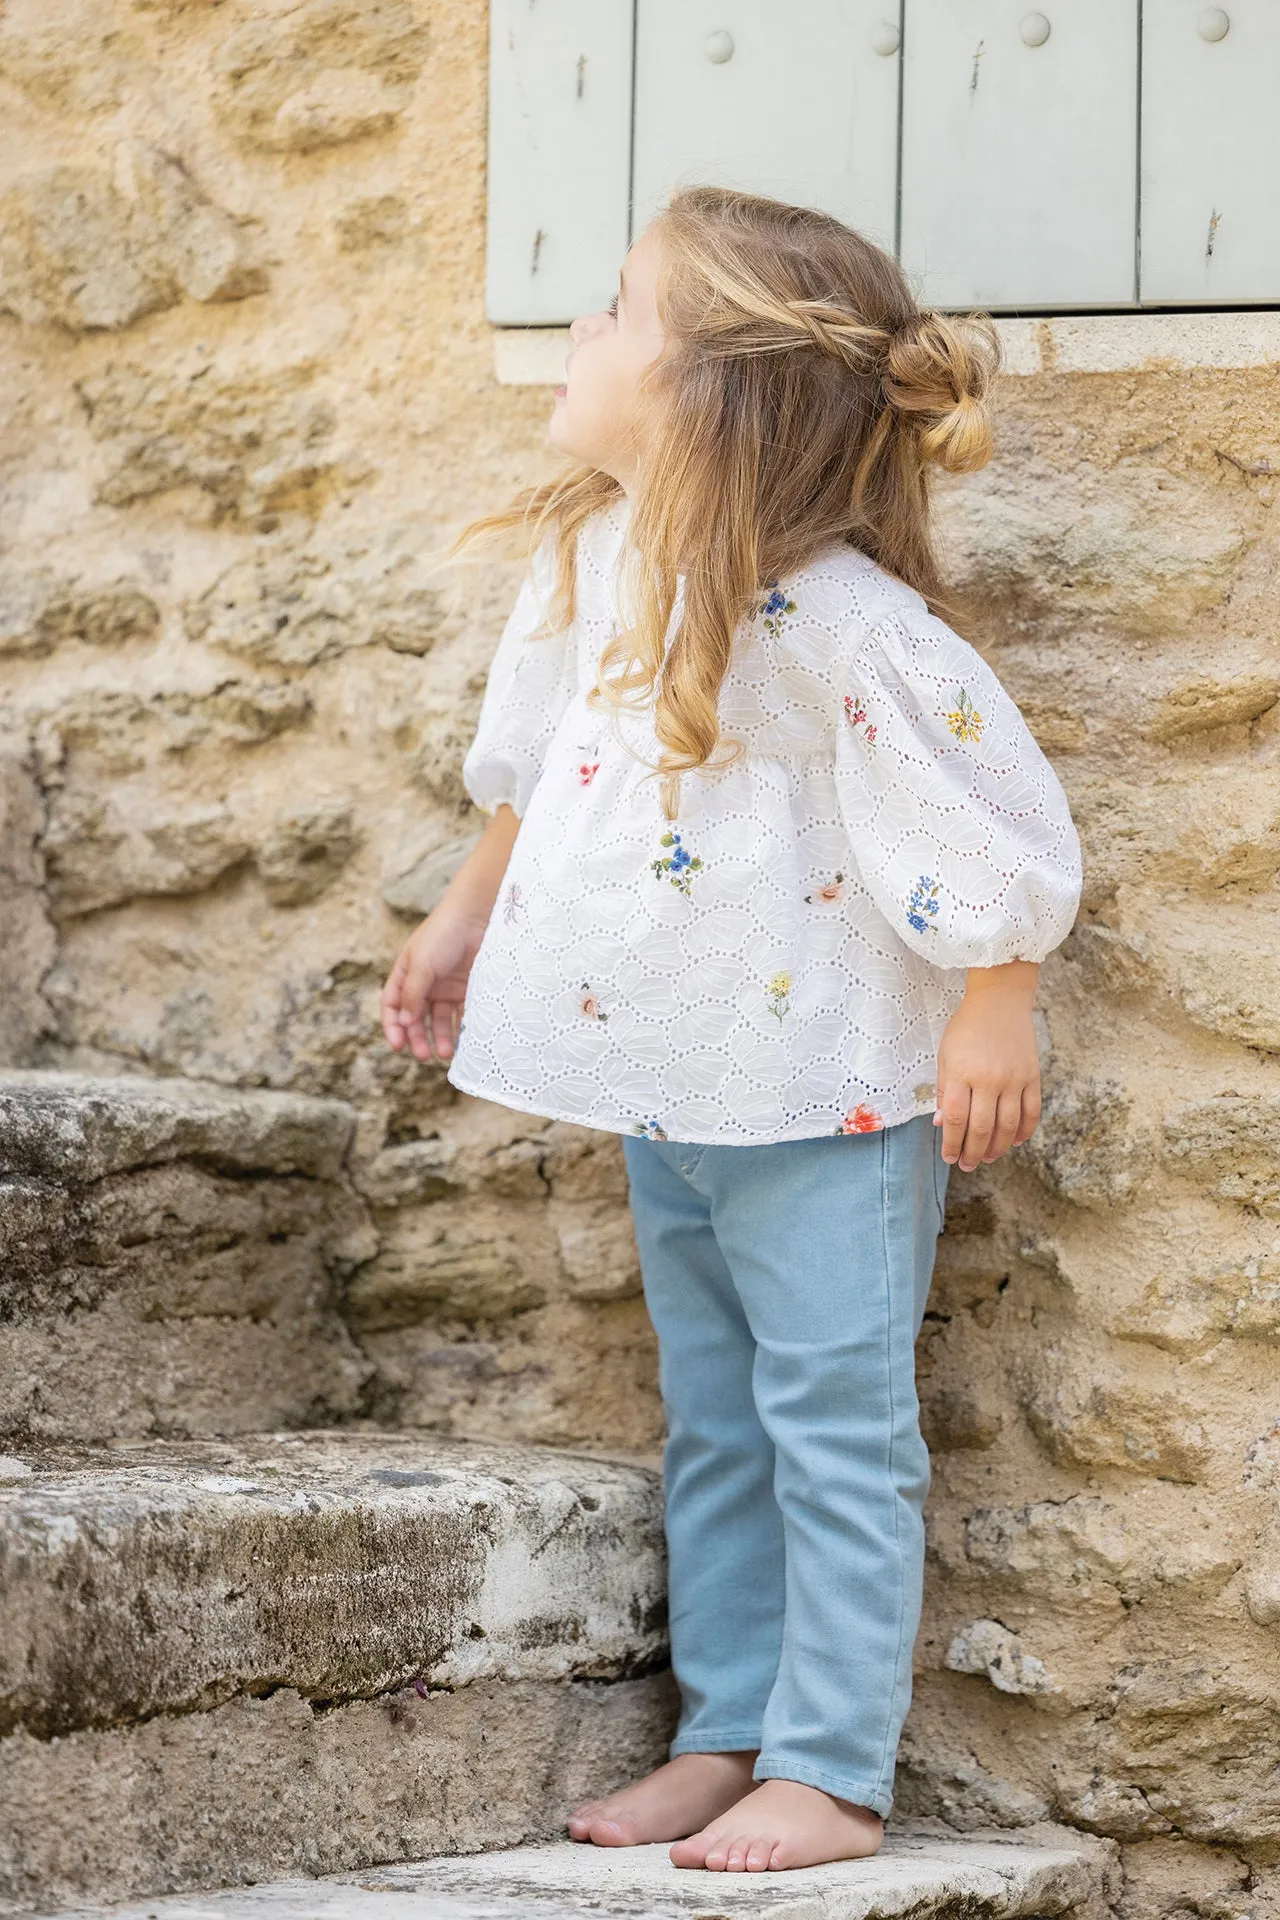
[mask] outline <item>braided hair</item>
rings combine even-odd
[[[829,544],[847,541],[921,593],[932,610],[954,621],[958,615],[942,580],[930,523],[930,469],[971,473],[991,457],[989,399],[1001,357],[995,329],[985,315],[945,315],[919,305],[895,259],[831,214],[725,188],[698,185],[676,192],[656,217],[662,255],[655,293],[665,345],[644,383],[644,452],[624,545],[625,626],[604,651],[590,702],[601,708],[653,703],[664,811],[675,817],[681,773],[726,764],[741,748],[721,735],[717,702],[737,631],[765,581],[787,577]],[[559,577],[549,625],[555,631],[573,618],[576,539],[583,522],[622,491],[615,478],[577,465],[474,527],[523,526],[533,546],[550,525],[555,531]],[[666,642],[681,575],[685,601],[679,631]]]

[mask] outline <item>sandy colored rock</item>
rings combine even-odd
[[[166,1713],[201,1712],[272,1682],[320,1703],[377,1695],[417,1680],[454,1688],[488,1680],[610,1678],[664,1665],[665,1609],[659,1486],[647,1470],[576,1456],[400,1435],[310,1432],[213,1441],[144,1442],[126,1454],[56,1446],[23,1453],[36,1474],[0,1492],[5,1556],[0,1576],[6,1654],[0,1656],[0,1724],[44,1737]],[[146,1591],[146,1633],[137,1634],[139,1587]]]
[[[963,587],[1013,624],[1064,625],[1099,619],[1132,633],[1166,633],[1221,603],[1245,551],[1253,517],[1245,505],[1220,487],[1198,483],[1140,463],[1123,462],[1104,469],[1083,459],[1063,469],[1034,459],[1004,457],[963,486],[949,486],[940,496],[941,521]]]
[[[1166,694],[1148,728],[1150,738],[1165,743],[1227,726],[1249,723],[1271,710],[1280,700],[1280,680],[1273,675],[1257,674],[1233,682],[1207,678],[1189,680]]]
[[[304,152],[387,131],[403,111],[427,48],[427,35],[404,0],[376,0],[362,5],[353,0],[309,0],[288,15],[247,22],[225,40],[216,59],[219,109],[230,128],[251,143],[273,149]]]
[[[14,1837],[0,1889],[11,1910],[49,1909],[77,1903],[359,1868],[364,1879],[373,1860],[418,1859],[561,1835],[567,1808],[650,1769],[662,1757],[674,1718],[669,1678],[660,1676],[615,1682],[487,1682],[419,1698],[413,1688],[321,1709],[287,1688],[197,1714],[153,1719],[133,1727],[75,1733],[49,1743],[20,1732],[0,1741],[0,1786]]]

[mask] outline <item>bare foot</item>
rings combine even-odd
[[[567,1821],[571,1838],[604,1846],[630,1846],[677,1839],[695,1832],[740,1800],[751,1779],[756,1752],[679,1754],[644,1778],[599,1801],[584,1804]]]
[[[669,1852],[674,1866],[719,1871],[757,1871],[793,1869],[875,1854],[882,1843],[883,1820],[869,1808],[833,1797],[820,1790],[786,1779],[767,1779],[699,1831],[673,1845]]]

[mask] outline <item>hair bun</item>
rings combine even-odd
[[[902,413],[914,416],[921,456],[950,472],[963,473],[980,469],[991,457],[992,441],[989,394],[1001,362],[1001,347],[993,323],[984,315],[948,316],[922,309],[893,334],[886,353],[885,398]]]

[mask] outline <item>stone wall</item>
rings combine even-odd
[[[616,1140],[467,1100],[382,1041],[376,1010],[388,963],[477,830],[458,773],[516,571],[501,564],[437,573],[423,559],[467,518],[550,466],[544,391],[497,386],[482,300],[485,9],[479,0],[81,0],[56,10],[12,0],[0,22],[0,339],[5,407],[0,635],[0,893],[7,965],[0,1042],[5,1062],[177,1075],[350,1099],[361,1113],[356,1170],[379,1240],[349,1282],[345,1313],[370,1369],[358,1411],[386,1422],[653,1454],[661,1424]],[[1280,857],[1280,651],[1274,637],[1280,368],[1193,370],[1153,362],[1137,373],[1042,372],[1007,381],[996,464],[946,491],[943,516],[984,647],[1068,784],[1087,852],[1087,896],[1077,931],[1044,973],[1045,1121],[1038,1139],[994,1171],[956,1181],[921,1358],[921,1395],[934,1456],[929,1594],[901,1800],[966,1825],[1062,1818],[1125,1843],[1125,1920],[1260,1913],[1277,1876],[1280,1580],[1280,937],[1272,909]]]

